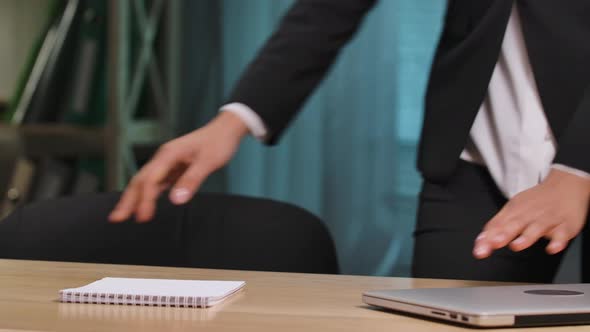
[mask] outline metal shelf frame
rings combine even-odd
[[[108,96],[108,105],[107,124],[105,130],[105,152],[107,171],[107,190],[121,190],[129,179],[137,170],[137,165],[131,148],[136,144],[159,144],[171,138],[174,134],[179,102],[179,80],[181,8],[182,4],[181,0],[109,0]],[[143,86],[148,86],[148,92],[155,102],[156,116],[152,119],[138,119],[136,115]],[[155,42],[158,32],[164,36],[165,52],[156,52]],[[131,40],[136,37],[140,48],[135,59],[131,59]],[[139,36],[132,36],[132,24],[136,24]],[[163,55],[161,60],[157,55]]]

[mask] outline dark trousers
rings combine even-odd
[[[507,201],[500,192],[486,169],[476,165],[461,161],[459,166],[453,177],[446,184],[436,184],[425,181],[420,196],[415,239],[412,273],[414,277],[526,282],[537,282],[548,283],[553,281],[563,254],[549,255],[544,250],[549,241],[542,239],[528,249],[517,253],[505,248],[497,251],[489,258],[482,260],[475,259],[472,254],[474,241],[485,225],[503,206]]]

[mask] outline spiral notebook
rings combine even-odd
[[[219,303],[241,290],[245,285],[245,281],[226,281],[192,280],[156,279],[112,278],[108,277],[78,288],[63,289],[59,293],[61,302],[125,305],[152,306],[193,307],[209,307]]]

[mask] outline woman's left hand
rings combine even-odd
[[[551,240],[545,250],[550,254],[558,253],[566,248],[570,240],[577,236],[582,229],[586,221],[590,199],[590,180],[586,178],[556,169],[552,169],[546,179],[542,183],[516,195],[485,225],[483,230],[475,241],[473,255],[479,259],[489,257],[493,251],[507,246],[514,251],[520,251],[526,249],[543,237]]]

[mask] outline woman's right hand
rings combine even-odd
[[[161,146],[152,159],[134,176],[125,190],[116,206],[109,216],[110,222],[121,222],[135,215],[135,219],[140,222],[149,221],[155,213],[156,201],[158,197],[164,190],[171,188],[170,199],[174,204],[183,204],[190,200],[204,180],[213,172],[226,164],[235,153],[243,137],[248,133],[248,129],[239,117],[230,112],[222,112],[214,119],[203,127],[190,133],[170,141]]]

